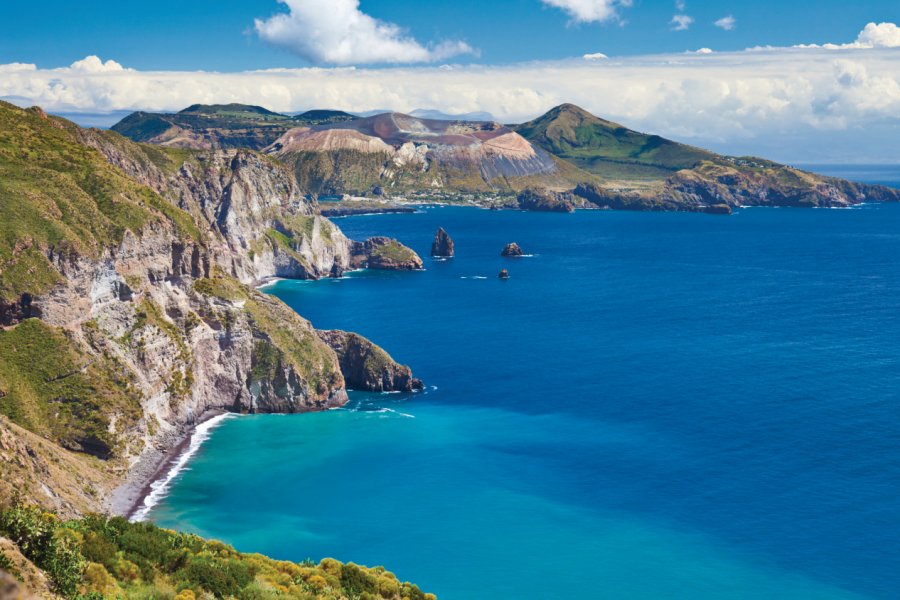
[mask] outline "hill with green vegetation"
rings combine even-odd
[[[104,598],[175,600],[194,600],[198,598],[237,598],[256,599],[285,598],[303,600],[435,600],[435,595],[423,593],[416,585],[399,581],[395,575],[382,567],[368,568],[327,558],[317,563],[310,560],[299,563],[273,560],[258,554],[241,553],[223,543],[162,529],[148,523],[130,523],[125,518],[94,515],[65,521],[36,507],[13,505],[0,511],[0,535],[9,539],[12,546],[0,545],[0,568],[23,581],[42,581],[40,573],[46,577],[46,587],[33,592],[70,599],[97,600]]]
[[[515,130],[524,137],[552,154],[569,162],[586,171],[610,180],[655,180],[664,179],[679,170],[692,168],[702,161],[715,159],[717,155],[702,149],[679,143],[658,136],[636,132],[616,123],[599,118],[572,104],[564,104],[553,109],[535,120],[516,126]]]
[[[294,116],[277,113],[261,107],[241,104],[207,105],[196,104],[176,113],[157,113],[137,112],[127,116],[111,129],[134,141],[180,148],[211,149],[231,149],[244,148],[260,150],[268,146],[293,127],[312,126],[351,120],[357,118],[341,111],[315,110]]]

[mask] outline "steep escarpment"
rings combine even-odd
[[[138,146],[114,134],[85,130],[82,137],[132,178],[149,186],[171,199],[194,219],[200,228],[212,234],[208,241],[213,262],[225,272],[245,283],[257,282],[272,277],[295,279],[316,279],[341,276],[344,271],[359,267],[359,253],[373,245],[349,240],[334,224],[320,215],[317,203],[309,199],[288,168],[266,156],[249,150],[224,151],[211,153]],[[369,268],[392,268],[372,259]]]
[[[0,111],[0,315],[0,413],[9,421],[2,424],[4,463],[14,464],[18,493],[67,515],[101,508],[111,487],[137,471],[147,476],[199,419],[212,412],[304,412],[342,405],[348,399],[338,357],[307,322],[284,304],[245,285],[262,277],[286,273],[311,278],[340,272],[360,251],[333,224],[315,214],[315,205],[305,201],[288,171],[253,152],[154,154],[114,134],[82,130],[63,120],[1,104]],[[28,442],[25,431],[38,435],[48,443]],[[78,491],[89,483],[92,495]]]
[[[422,381],[414,377],[410,368],[396,363],[387,352],[358,334],[334,330],[332,331],[318,331],[320,338],[335,351],[339,359],[341,369],[348,387],[355,390],[377,392],[409,392],[424,389]]]

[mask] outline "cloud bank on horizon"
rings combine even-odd
[[[785,156],[806,156],[808,147],[821,152],[826,146],[840,156],[898,160],[895,138],[900,132],[900,29],[893,23],[868,24],[853,43],[787,48],[757,48],[739,52],[716,53],[708,49],[693,53],[617,58],[598,53],[564,61],[525,63],[502,66],[469,65],[375,68],[352,67],[284,69],[230,73],[138,71],[91,56],[60,69],[44,69],[32,64],[14,63],[0,66],[0,96],[21,105],[37,104],[54,113],[96,113],[126,110],[175,111],[196,103],[248,103],[287,113],[320,107],[362,112],[377,109],[407,111],[424,107],[454,114],[488,111],[506,123],[527,120],[558,104],[568,101],[633,128],[735,151],[767,152],[769,144]]]

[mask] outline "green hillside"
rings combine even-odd
[[[280,114],[258,106],[234,104],[201,105],[197,103],[177,113],[159,113],[137,112],[128,116],[112,127],[114,131],[135,141],[183,147],[210,148],[247,148],[259,150],[271,144],[287,131],[295,127],[319,125],[354,120],[355,116],[341,111],[323,110],[314,110],[295,116]]]
[[[671,141],[658,136],[640,133],[595,116],[574,105],[565,104],[553,109],[539,118],[515,127],[516,131],[528,140],[555,155],[589,172],[609,179],[638,180],[662,180],[679,170],[692,168],[703,160],[716,159],[717,155],[701,149]]]
[[[38,109],[22,109],[0,101],[0,250],[0,303],[15,301],[24,294],[36,296],[46,292],[59,280],[59,274],[47,257],[47,250],[52,249],[55,254],[73,258],[79,256],[96,257],[103,246],[119,243],[127,230],[137,233],[147,226],[169,220],[177,224],[186,238],[200,236],[187,214],[167,202],[151,190],[132,181],[105,160],[100,153],[79,141],[79,128],[68,121],[48,116]]]

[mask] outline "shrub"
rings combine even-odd
[[[62,529],[58,520],[54,515],[46,513],[35,507],[16,506],[0,513],[0,529],[17,544],[24,555],[47,573],[57,592],[66,598],[75,597],[86,563],[77,546],[73,532]]]
[[[116,581],[102,564],[90,562],[84,570],[83,579],[85,587],[85,593],[96,592],[102,595],[116,587]]]

